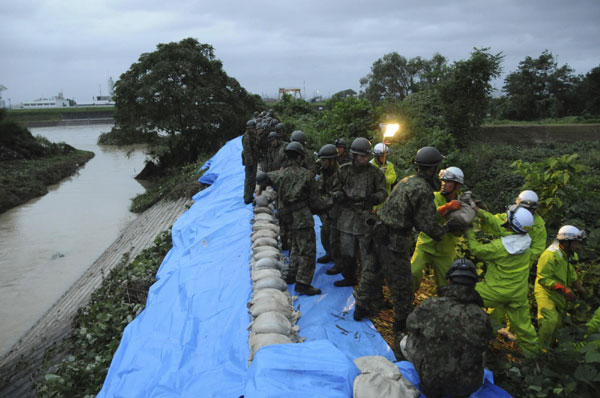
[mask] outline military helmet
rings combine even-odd
[[[262,122],[258,122],[256,125],[256,129],[264,129],[265,127],[264,123]]]
[[[456,167],[448,167],[448,168],[440,170],[439,175],[439,179],[443,181],[453,181],[460,184],[464,184],[464,173],[460,168]]]
[[[275,118],[273,118],[272,120],[271,118],[270,125],[273,126],[277,126],[275,125],[279,124],[279,120]]]
[[[304,151],[303,146],[299,142],[293,141],[286,146],[285,151],[287,153],[289,152],[293,152],[301,155],[304,156]]]
[[[337,147],[344,147],[342,148],[347,149],[347,145],[345,140],[343,139],[345,138],[338,138],[334,141],[334,145]]]
[[[255,119],[251,119],[247,121],[246,127],[247,129],[251,129],[256,127],[256,121]]]
[[[521,192],[516,200],[516,204],[518,204],[530,210],[534,210],[538,207],[539,199],[538,195],[534,191],[530,190],[526,190]]]
[[[367,139],[363,137],[359,137],[353,140],[350,151],[352,154],[365,155],[369,155],[371,151],[371,144],[368,139]]]
[[[321,159],[334,159],[338,157],[337,151],[335,145],[329,144],[325,144],[327,145],[322,146],[320,150],[319,149],[318,157]]]
[[[420,166],[427,167],[432,167],[436,166],[440,164],[444,158],[442,154],[435,148],[430,146],[426,146],[419,149],[416,155],[415,163]]]
[[[256,175],[256,181],[257,185],[262,186],[264,186],[268,184],[270,179],[269,180],[268,174],[262,171],[258,171]]]
[[[275,128],[277,131],[282,130],[283,130],[285,126],[284,125],[284,124],[280,122],[281,123],[278,123],[275,127]]]
[[[446,274],[446,279],[450,279],[454,283],[466,285],[474,285],[478,282],[478,277],[476,268],[472,261],[465,259],[457,259],[452,263],[450,268]]]
[[[299,130],[293,131],[290,138],[292,142],[298,142],[304,145],[305,144],[306,144],[307,139],[306,135],[303,131]]]
[[[275,132],[273,131],[269,133],[267,137],[269,141],[272,141],[276,139],[279,139],[278,134]]]

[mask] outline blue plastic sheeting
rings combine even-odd
[[[482,385],[479,390],[469,396],[472,398],[510,398],[511,396],[504,390],[494,384],[493,373],[486,369],[484,372],[484,380]],[[405,361],[397,362],[396,364],[405,378],[418,388],[420,388],[420,383],[418,375],[412,363]],[[422,393],[419,398],[426,398]]]
[[[296,398],[317,397],[340,398],[352,397],[353,380],[359,373],[358,369],[346,355],[327,340],[319,340],[300,344],[289,344],[268,346],[258,351],[250,367],[248,381],[245,398]]]
[[[357,373],[352,360],[363,355],[381,355],[395,362],[394,354],[369,321],[355,322],[352,318],[354,303],[351,287],[337,288],[331,284],[341,276],[327,276],[324,271],[331,266],[318,264],[312,284],[323,290],[322,296],[301,296],[294,305],[303,313],[297,325],[307,342],[302,344],[270,346],[258,352],[252,365],[248,369],[248,326],[250,319],[246,305],[252,292],[249,272],[252,207],[243,204],[244,169],[241,163],[241,136],[225,145],[207,164],[210,168],[200,181],[213,184],[193,197],[195,204],[179,218],[172,228],[173,247],[166,256],[157,274],[158,281],[150,288],[146,308],[125,330],[99,397],[210,397],[327,396],[351,397],[352,382]],[[319,242],[318,255],[324,254]],[[316,232],[320,223],[316,217]]]

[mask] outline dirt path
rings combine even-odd
[[[160,202],[143,213],[124,230],[121,235],[92,265],[86,272],[22,338],[15,345],[11,350],[0,359],[0,397],[36,397],[32,381],[39,376],[35,373],[42,363],[44,354],[46,350],[56,345],[69,335],[71,320],[79,308],[87,303],[92,292],[100,286],[105,275],[120,262],[123,254],[128,253],[132,259],[142,250],[152,245],[157,234],[169,228],[183,212],[187,209],[188,199],[182,199],[172,202]]]

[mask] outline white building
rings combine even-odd
[[[20,107],[24,109],[33,109],[54,108],[58,108],[69,107],[70,105],[68,100],[64,98],[63,93],[59,92],[58,96],[47,98],[40,98],[33,101],[21,103]]]

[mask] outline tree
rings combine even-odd
[[[561,117],[577,111],[575,91],[579,79],[573,74],[573,70],[566,64],[559,68],[555,56],[545,49],[538,58],[527,57],[519,63],[517,71],[509,74],[505,79],[503,89],[506,93],[509,102],[504,117],[515,120],[531,120],[552,117]]]
[[[491,80],[501,74],[501,61],[503,57],[501,53],[493,54],[489,53],[489,48],[479,49],[475,48],[469,59],[455,62],[450,69],[448,79],[439,84],[439,90],[442,114],[444,118],[445,127],[449,129],[452,134],[456,136],[464,135],[469,129],[479,127],[485,116],[492,90]]]
[[[159,44],[154,52],[142,54],[120,78],[115,84],[114,100],[116,105],[114,130],[138,136],[157,136],[167,134],[168,150],[160,155],[159,161],[162,166],[184,164],[196,160],[199,154],[215,150],[227,140],[239,134],[239,130],[251,113],[261,105],[260,97],[250,95],[235,79],[228,76],[222,68],[222,62],[215,58],[213,46],[202,44],[191,37],[177,43]]]
[[[370,74],[360,79],[363,96],[373,102],[377,102],[387,99],[397,99],[402,100],[410,94],[425,89],[430,88],[443,80],[446,75],[446,58],[436,53],[431,60],[418,57],[409,60],[395,52],[385,55],[373,63]]]
[[[353,97],[357,95],[357,94],[354,90],[350,89],[346,89],[335,93],[330,97],[333,99],[343,99],[349,97]]]
[[[600,115],[600,66],[594,68],[584,76],[577,90],[577,96],[581,101],[581,113],[585,115]]]

